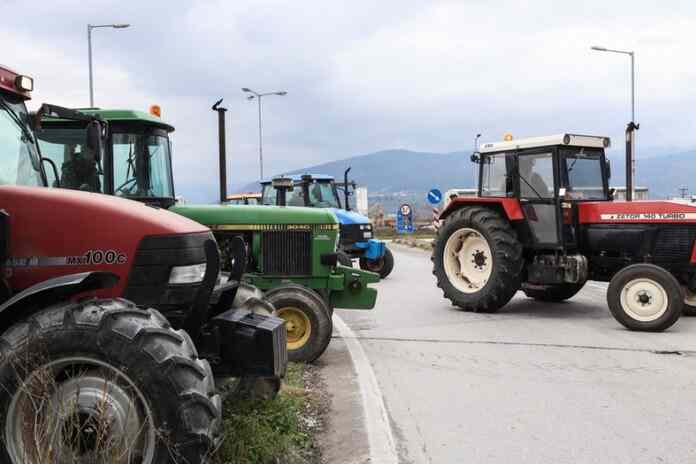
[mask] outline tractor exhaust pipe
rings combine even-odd
[[[635,161],[635,131],[639,129],[639,125],[632,121],[627,126],[625,131],[626,141],[626,160],[625,164],[626,174],[626,201],[633,201],[634,191],[634,183]]]
[[[226,143],[225,114],[227,109],[219,106],[223,100],[222,98],[212,106],[212,110],[218,112],[218,123],[219,145],[219,160],[220,192],[220,203],[223,203],[227,201],[227,185],[226,162]]]
[[[344,172],[344,191],[345,205],[345,209],[346,211],[350,211],[349,195],[348,185],[348,175],[352,168],[348,167]]]

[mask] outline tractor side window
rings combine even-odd
[[[51,160],[55,165],[59,179],[55,179],[55,174],[51,168],[46,169],[49,186],[70,189],[103,193],[104,183],[103,169],[94,154],[84,146],[85,134],[85,129],[51,128],[45,128],[37,131],[42,154],[42,156]]]
[[[505,153],[490,155],[482,157],[483,168],[482,172],[481,189],[482,196],[504,197],[513,195],[513,190],[512,179],[510,175],[511,167],[511,158]]]
[[[540,154],[520,155],[518,163],[519,174],[520,196],[523,198],[553,198],[554,194],[554,176],[552,156],[551,153]]]
[[[604,186],[602,171],[602,163],[601,152],[597,150],[592,150],[580,149],[580,151],[568,151],[564,153],[565,169],[567,176],[567,193],[572,199],[585,200],[602,200],[607,198]]]
[[[276,191],[270,183],[268,184],[263,184],[262,189],[262,194],[261,203],[264,205],[276,205]]]

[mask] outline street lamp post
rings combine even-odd
[[[110,24],[96,25],[88,24],[87,27],[88,49],[89,77],[90,105],[90,107],[94,107],[93,77],[92,50],[92,29],[101,28],[108,28],[121,29],[130,27],[130,24]]]
[[[258,103],[258,114],[259,136],[259,150],[260,172],[260,180],[264,180],[263,167],[263,159],[262,136],[262,114],[261,105],[262,97],[267,96],[275,95],[279,96],[283,96],[287,95],[287,91],[280,91],[260,93],[255,91],[248,88],[241,88],[243,92],[251,94],[246,98],[250,101],[256,99]]]
[[[632,201],[634,196],[635,155],[635,130],[639,130],[639,125],[635,120],[635,52],[631,51],[612,49],[600,46],[592,46],[591,49],[597,51],[615,53],[629,55],[630,59],[631,85],[631,119],[626,128],[626,201]]]

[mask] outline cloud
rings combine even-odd
[[[0,33],[4,63],[37,77],[36,103],[48,101],[69,106],[87,105],[86,23],[131,22],[132,28],[123,30],[100,29],[94,33],[96,102],[99,106],[145,108],[154,102],[162,105],[164,117],[175,126],[175,173],[179,194],[199,200],[214,200],[217,189],[217,149],[216,116],[209,108],[215,100],[224,96],[228,114],[229,179],[238,185],[258,177],[257,105],[244,99],[240,87],[288,91],[288,96],[264,99],[264,153],[266,173],[284,172],[306,165],[389,148],[450,152],[470,148],[474,133],[484,133],[483,140],[499,139],[505,131],[518,137],[569,131],[609,134],[619,146],[628,115],[628,57],[589,51],[590,44],[637,50],[639,151],[693,148],[693,123],[688,110],[696,104],[696,94],[690,89],[696,75],[696,63],[688,58],[696,35],[696,7],[690,2],[671,3],[669,8],[648,2],[466,1],[323,1],[290,2],[270,1],[148,2],[100,1],[85,8],[82,1],[44,2],[29,10],[16,1],[0,1],[4,10],[16,13]]]

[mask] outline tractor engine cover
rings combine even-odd
[[[528,282],[535,284],[551,284],[574,283],[582,282],[587,279],[588,273],[588,261],[586,257],[580,254],[560,256],[552,255],[536,255],[533,262],[527,266]]]

